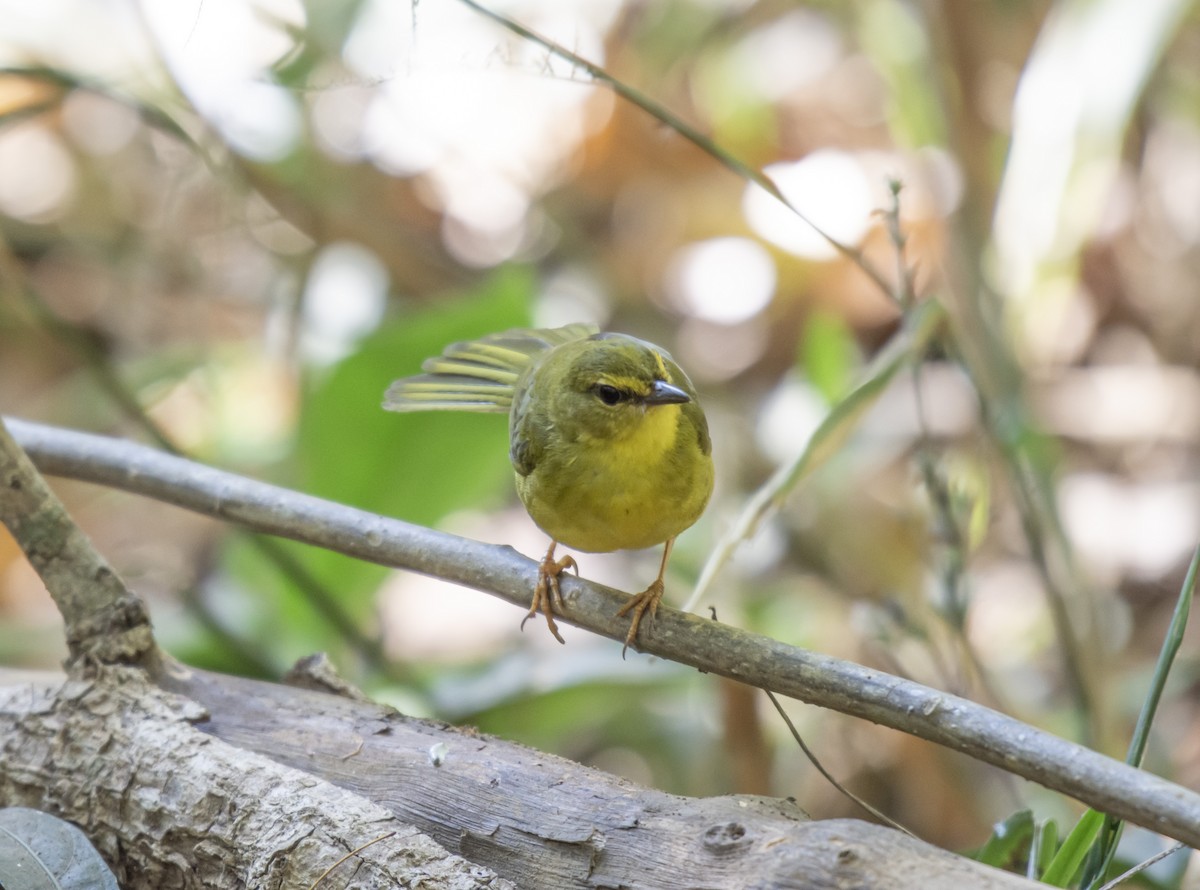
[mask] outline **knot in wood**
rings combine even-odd
[[[711,853],[719,855],[726,855],[735,851],[749,843],[745,826],[736,822],[728,822],[710,827],[703,836],[703,847]]]

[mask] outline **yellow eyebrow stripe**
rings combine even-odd
[[[661,379],[668,383],[673,383],[671,376],[666,367],[665,363],[661,354],[656,351],[652,351],[657,367]]]
[[[648,389],[645,382],[634,377],[630,377],[606,374],[601,377],[602,381],[623,391],[637,395],[645,395]]]

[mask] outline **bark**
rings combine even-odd
[[[853,820],[810,821],[793,802],[749,796],[691,799],[651,790],[569,761],[471,731],[402,716],[392,709],[339,696],[167,666],[158,671],[159,689],[135,668],[104,668],[93,682],[0,675],[0,802],[44,808],[79,824],[116,868],[123,888],[228,887],[306,888],[350,850],[386,835],[338,867],[320,887],[529,888],[907,888],[1003,890],[1037,886],[882,827]]]
[[[123,890],[186,888],[309,888],[331,867],[335,868],[320,886],[328,888],[422,887],[431,890],[508,889],[513,885],[447,851],[382,806],[306,773],[225,743],[195,729],[191,723],[207,719],[203,706],[156,688],[139,668],[104,666],[92,680],[44,679],[0,685],[0,805],[26,806],[50,812],[78,824],[113,868]],[[259,728],[268,737],[274,729],[268,721]],[[362,845],[369,845],[340,864],[339,860]]]
[[[22,449],[16,445],[4,423],[0,421],[0,522],[8,528],[53,596],[64,619],[68,644],[73,660],[89,660],[106,663],[138,661],[154,649],[148,614],[142,601],[125,586],[70,517]]]

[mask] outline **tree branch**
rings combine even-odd
[[[0,522],[7,527],[48,589],[62,615],[72,662],[133,663],[155,651],[148,615],[141,600],[130,591],[96,551],[0,421]]]
[[[964,699],[852,663],[795,648],[775,640],[670,609],[661,609],[655,621],[643,629],[638,642],[642,651],[890,727],[959,751],[1072,797],[1102,811],[1200,848],[1200,795]],[[113,486],[277,535],[332,549],[361,559],[431,575],[490,593],[526,609],[536,580],[537,564],[507,547],[485,545],[239,477],[118,440],[10,420],[9,428],[43,471]],[[629,595],[582,579],[563,579],[564,620],[619,642],[627,629],[614,615]]]

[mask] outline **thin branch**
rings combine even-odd
[[[805,650],[666,607],[639,635],[640,650],[702,670],[884,725],[936,743],[1031,780],[1111,814],[1200,848],[1200,795],[1189,790],[961,698],[849,662]],[[226,473],[127,442],[8,419],[9,428],[44,472],[113,486],[273,534],[303,541],[376,563],[411,570],[486,592],[526,609],[536,580],[538,563],[517,554],[512,548],[478,543]],[[628,628],[615,614],[629,595],[571,576],[563,581],[563,620],[619,642]]]
[[[765,693],[781,718],[804,755],[825,780],[831,784],[836,790],[881,822],[911,837],[917,837],[908,828],[893,819],[853,792],[839,781],[827,770],[804,740],[793,722],[774,694],[768,688]]]
[[[1054,486],[1044,460],[1031,442],[1036,432],[1022,390],[1022,377],[1003,333],[1008,329],[994,293],[988,288],[977,260],[985,252],[981,246],[961,244],[961,233],[951,228],[952,252],[961,263],[964,283],[947,291],[954,298],[948,305],[952,336],[948,339],[958,354],[958,363],[969,378],[976,393],[982,422],[995,448],[1011,490],[1031,562],[1040,577],[1054,627],[1067,686],[1077,708],[1078,727],[1085,740],[1096,737],[1094,701],[1082,659],[1088,631],[1078,632],[1074,606],[1084,593],[1053,497]]]
[[[1177,842],[1145,860],[1130,868],[1112,880],[1101,886],[1098,890],[1113,890],[1121,884],[1151,867],[1164,859],[1181,851],[1187,845]]]
[[[666,107],[610,74],[604,69],[558,43],[542,35],[502,13],[492,10],[473,0],[458,0],[464,5],[495,22],[520,37],[540,46],[552,55],[569,63],[678,134],[742,179],[757,186],[774,198],[811,228],[840,254],[855,264],[885,295],[892,296],[892,289],[884,275],[857,249],[836,239],[801,212],[765,174],[742,161]]]

